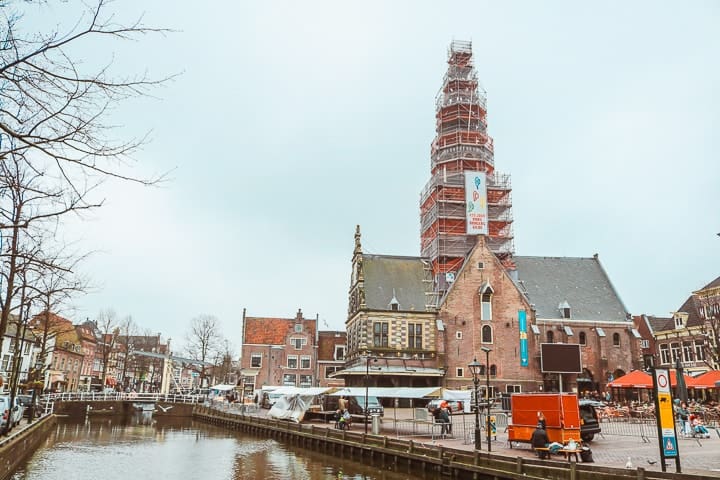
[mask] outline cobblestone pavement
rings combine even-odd
[[[607,433],[596,435],[590,445],[595,465],[619,468],[625,468],[629,457],[633,469],[642,468],[648,471],[661,471],[659,443],[656,438],[644,439],[639,435],[612,435]],[[444,438],[432,437],[429,432],[423,436],[408,429],[409,421],[413,416],[413,409],[405,408],[385,409],[385,416],[382,421],[381,434],[390,437],[395,437],[420,443],[464,450],[473,450],[474,417],[467,414],[463,415],[455,414],[452,419],[454,435]],[[720,430],[711,430],[709,439],[678,438],[678,446],[682,473],[695,474],[720,478]],[[524,443],[509,445],[504,427],[498,429],[496,438],[491,441],[492,453],[514,457],[536,458],[529,445]],[[333,428],[334,423],[323,423],[318,421],[304,422],[318,427]],[[666,471],[670,473],[676,473],[675,459],[668,459]],[[365,424],[355,422],[350,431],[361,432],[365,431]],[[482,450],[487,451],[487,438],[482,431]],[[265,416],[269,410],[260,409],[255,415]],[[552,456],[553,460],[566,461],[562,456]],[[608,426],[606,430],[622,430]],[[602,422],[601,427],[606,424]]]

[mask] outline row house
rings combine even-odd
[[[686,373],[695,376],[720,367],[720,356],[718,346],[720,342],[720,277],[719,277],[694,293],[669,317],[640,316],[637,320],[642,329],[644,338],[649,348],[645,354],[645,367],[655,366],[666,368],[682,367]]]
[[[305,319],[300,309],[294,318],[254,317],[247,316],[244,308],[243,317],[241,372],[243,383],[243,394],[250,397],[255,390],[267,386],[288,386],[307,387],[318,386],[318,354],[317,319]]]
[[[81,351],[83,358],[80,371],[79,386],[78,390],[88,392],[103,388],[103,383],[100,379],[101,369],[101,365],[96,356],[97,342],[92,324],[88,322],[74,327],[80,344]]]
[[[334,376],[335,372],[343,369],[346,357],[347,343],[347,336],[345,331],[318,331],[317,378],[317,386],[324,387],[343,387],[344,383],[341,379]]]
[[[12,372],[15,367],[19,384],[23,384],[27,382],[31,375],[38,357],[38,353],[35,343],[35,337],[30,330],[21,325],[12,316],[5,333],[2,344],[2,350],[0,353],[0,376],[2,380],[1,390],[7,390],[9,381],[13,377]]]

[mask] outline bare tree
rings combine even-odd
[[[112,353],[115,353],[117,341],[119,334],[119,329],[116,311],[107,308],[99,313],[96,321],[98,342],[97,349],[100,353],[102,362],[102,370],[101,379],[104,386],[107,380],[108,369],[111,367],[110,363],[115,360]],[[114,367],[117,365],[112,365]]]
[[[15,300],[22,285],[16,283],[19,272],[25,272],[24,279],[37,279],[53,271],[69,273],[67,261],[69,255],[51,252],[56,251],[62,252],[65,248],[56,246],[55,231],[59,217],[73,211],[77,212],[95,206],[81,202],[73,192],[67,192],[47,181],[46,171],[35,171],[21,160],[18,155],[11,154],[0,162],[0,188],[2,192],[0,199],[0,235],[8,237],[9,242],[2,242],[2,274],[4,278],[0,317],[0,349],[10,313],[18,307]]]
[[[0,91],[0,131],[4,140],[0,149],[0,159],[12,154],[22,155],[25,161],[35,166],[53,166],[58,178],[74,186],[90,173],[149,183],[158,179],[139,179],[123,173],[121,167],[143,140],[116,141],[110,134],[114,126],[108,122],[108,114],[114,105],[123,100],[148,93],[150,89],[164,80],[151,80],[145,76],[121,76],[113,73],[111,63],[92,68],[95,63],[76,57],[78,44],[109,39],[130,40],[151,33],[165,30],[147,27],[139,21],[126,25],[116,23],[115,16],[108,8],[106,0],[99,0],[84,5],[84,10],[78,13],[79,19],[63,31],[61,26],[49,31],[35,33],[29,23],[33,13],[42,14],[43,2],[3,2],[0,7],[4,14],[0,30],[4,42],[0,52],[0,82],[4,86]],[[24,11],[32,7],[35,11]]]
[[[130,358],[132,351],[135,347],[134,342],[138,331],[137,326],[133,321],[132,316],[127,315],[119,323],[118,328],[119,334],[117,340],[117,344],[119,348],[124,355],[124,360],[121,366],[120,380],[124,387],[128,387],[128,381],[127,374],[130,367]]]
[[[207,376],[207,364],[213,362],[222,348],[223,337],[220,332],[219,321],[215,316],[205,314],[193,318],[191,323],[190,330],[186,335],[186,349],[188,356],[200,362],[200,385],[205,386],[205,380]]]
[[[116,23],[104,0],[83,6],[77,21],[65,29],[61,26],[49,31],[34,31],[30,9],[37,9],[41,13],[50,1],[10,1],[0,3],[0,97],[0,242],[3,256],[4,298],[0,299],[0,348],[11,311],[18,308],[16,278],[19,271],[22,237],[33,237],[35,225],[50,222],[57,226],[61,216],[101,206],[102,202],[89,200],[89,194],[105,178],[111,177],[146,184],[157,184],[163,177],[139,178],[126,173],[132,153],[143,144],[144,138],[117,141],[112,133],[114,127],[108,120],[108,112],[118,103],[132,97],[145,95],[164,80],[119,75],[112,73],[112,62],[93,68],[96,63],[77,57],[78,44],[106,39],[127,40],[162,30],[146,27],[139,21],[124,25]]]

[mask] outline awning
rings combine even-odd
[[[330,377],[340,377],[348,375],[361,376],[368,374],[371,376],[385,375],[402,376],[421,376],[425,377],[430,376],[437,377],[441,377],[445,375],[444,371],[440,369],[424,367],[413,367],[378,365],[371,364],[369,370],[365,365],[357,365],[341,370],[334,372]]]
[[[105,384],[109,386],[114,387],[117,383],[116,379],[113,377],[106,377]]]
[[[50,375],[50,383],[63,382],[65,382],[65,378],[63,373],[56,373]]]
[[[306,387],[308,388],[289,386],[282,386],[273,389],[272,392],[274,394],[289,395],[293,395],[312,396],[324,394],[330,394],[338,388],[332,387]]]
[[[384,398],[410,398],[414,399],[427,398],[441,398],[443,388],[439,387],[368,387],[367,392],[368,396]],[[328,394],[330,396],[365,396],[366,392],[366,387],[345,387]]]
[[[218,384],[209,388],[212,390],[220,392],[227,392],[236,388],[236,385],[232,384]]]

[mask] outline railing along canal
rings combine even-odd
[[[97,392],[62,392],[42,395],[40,399],[41,402],[50,403],[58,401],[117,401],[150,402],[185,403],[194,404],[199,404],[206,401],[205,395],[181,395],[175,394],[120,392],[107,393]]]

